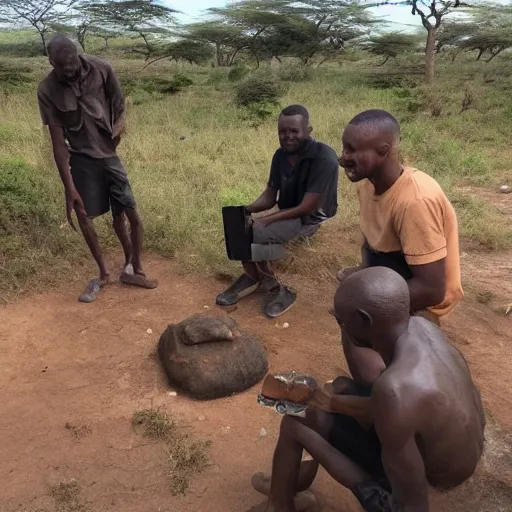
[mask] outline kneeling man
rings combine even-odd
[[[485,420],[479,392],[475,387],[465,360],[458,350],[449,344],[438,327],[424,318],[410,316],[410,294],[406,281],[394,271],[379,266],[357,272],[344,280],[335,296],[335,316],[344,335],[348,335],[357,346],[367,347],[379,353],[387,367],[371,386],[365,387],[341,376],[330,387],[320,388],[315,392],[304,420],[286,416],[282,421],[280,437],[276,448],[270,486],[262,474],[254,475],[253,484],[257,490],[269,492],[268,512],[295,512],[294,497],[313,483],[319,464],[339,483],[352,491],[367,512],[405,511],[412,512],[429,512],[428,491],[429,485],[442,490],[458,486],[472,475],[483,452]],[[304,449],[313,457],[313,461],[300,462]]]
[[[266,211],[278,206],[280,210],[254,221],[253,228],[252,259],[243,263],[245,273],[230,287],[218,296],[216,301],[219,306],[230,306],[236,304],[241,298],[253,292],[260,286],[269,291],[273,291],[273,299],[266,305],[265,312],[269,317],[277,317],[292,307],[296,299],[296,294],[285,286],[281,286],[267,263],[281,258],[285,255],[284,244],[300,237],[310,237],[315,234],[321,223],[333,217],[337,212],[338,160],[335,151],[330,147],[311,138],[312,129],[309,122],[309,114],[305,106],[293,105],[282,110],[278,122],[278,134],[281,147],[275,153],[272,161],[269,180],[265,190],[258,199],[246,208],[248,213],[253,214]]]

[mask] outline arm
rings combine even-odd
[[[420,198],[407,204],[396,222],[396,229],[400,239],[403,253],[413,276],[408,282],[411,301],[411,311],[415,312],[439,304],[443,301],[446,291],[445,260],[447,253],[447,244],[444,232],[444,225],[443,216],[440,204],[434,199],[428,199]]]
[[[321,198],[321,194],[311,193],[306,193],[301,204],[296,207],[280,211],[258,220],[266,226],[275,222],[300,218],[311,214],[317,207]]]
[[[370,428],[373,424],[373,416],[371,406],[371,398],[352,395],[339,395],[328,392],[325,388],[320,387],[315,390],[312,399],[307,404],[328,413],[337,414],[344,414],[354,418],[362,425]]]
[[[112,114],[112,127],[113,131],[112,136],[113,139],[120,138],[124,131],[126,118],[125,115],[125,99],[118,79],[113,69],[109,66],[105,84],[106,93],[111,102]]]
[[[411,311],[416,312],[439,304],[443,301],[446,292],[445,269],[445,259],[431,263],[422,265],[409,265],[413,276],[408,282],[411,304]]]
[[[374,409],[375,428],[381,443],[383,466],[392,488],[393,500],[397,512],[429,512],[428,493],[428,483],[426,477],[424,463],[416,442],[411,411],[404,402],[402,397],[390,387],[383,389],[375,389],[371,399]]]
[[[49,130],[51,138],[55,162],[64,186],[66,203],[66,211],[67,221],[76,232],[76,228],[71,215],[74,208],[80,215],[87,216],[83,202],[74,185],[70,171],[69,160],[69,152],[65,141],[64,132],[62,126],[49,125]]]
[[[268,210],[274,207],[276,203],[277,197],[277,191],[269,186],[268,185],[264,192],[251,204],[247,207],[247,211],[252,214],[253,213],[257,213]]]

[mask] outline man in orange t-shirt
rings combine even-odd
[[[461,284],[458,227],[455,211],[438,183],[430,176],[413,168],[403,168],[399,159],[400,126],[392,115],[382,110],[370,110],[357,115],[347,126],[343,134],[343,151],[340,162],[350,180],[357,183],[360,206],[360,226],[364,239],[362,247],[362,263],[360,267],[343,270],[338,275],[340,282],[358,269],[375,266],[385,266],[394,270],[407,280],[410,293],[411,313],[428,318],[438,324],[440,317],[451,311],[463,296]],[[348,364],[355,380],[367,384],[372,384],[385,367],[381,358],[374,352],[359,347],[348,339],[344,339],[343,345]]]

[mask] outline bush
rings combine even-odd
[[[244,66],[236,66],[231,69],[228,74],[228,80],[231,82],[237,82],[244,78],[248,73],[248,69]]]
[[[366,82],[369,87],[376,89],[410,88],[417,87],[421,80],[420,77],[414,77],[410,75],[395,73],[390,73],[388,74],[377,74],[368,76]]]
[[[276,104],[281,93],[281,89],[278,82],[272,77],[252,76],[237,85],[236,90],[236,97],[235,101],[238,106],[248,106],[257,103]]]
[[[180,88],[184,88],[193,85],[193,80],[188,76],[184,74],[180,73],[176,73],[172,79],[171,82],[175,87]]]
[[[303,66],[287,66],[281,68],[278,73],[279,78],[283,81],[288,82],[305,82],[311,79],[312,73],[310,68]]]

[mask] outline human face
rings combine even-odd
[[[289,154],[294,154],[299,152],[302,150],[310,136],[310,130],[307,123],[301,115],[286,116],[280,115],[278,122],[278,134],[281,147]]]
[[[356,347],[367,348],[372,348],[372,340],[373,336],[371,325],[368,325],[368,318],[361,314],[352,312],[352,314],[344,314],[343,310],[338,310],[338,312],[333,314],[340,328],[342,335],[347,337]]]
[[[389,153],[389,147],[386,145],[379,144],[375,132],[364,125],[353,125],[349,124],[344,131],[342,139],[342,155],[340,159],[340,164],[344,169],[347,176],[350,181],[357,182],[367,179],[371,179],[382,167]]]
[[[50,57],[50,62],[60,80],[71,82],[77,81],[80,75],[81,63],[77,53],[66,49],[56,53]]]

